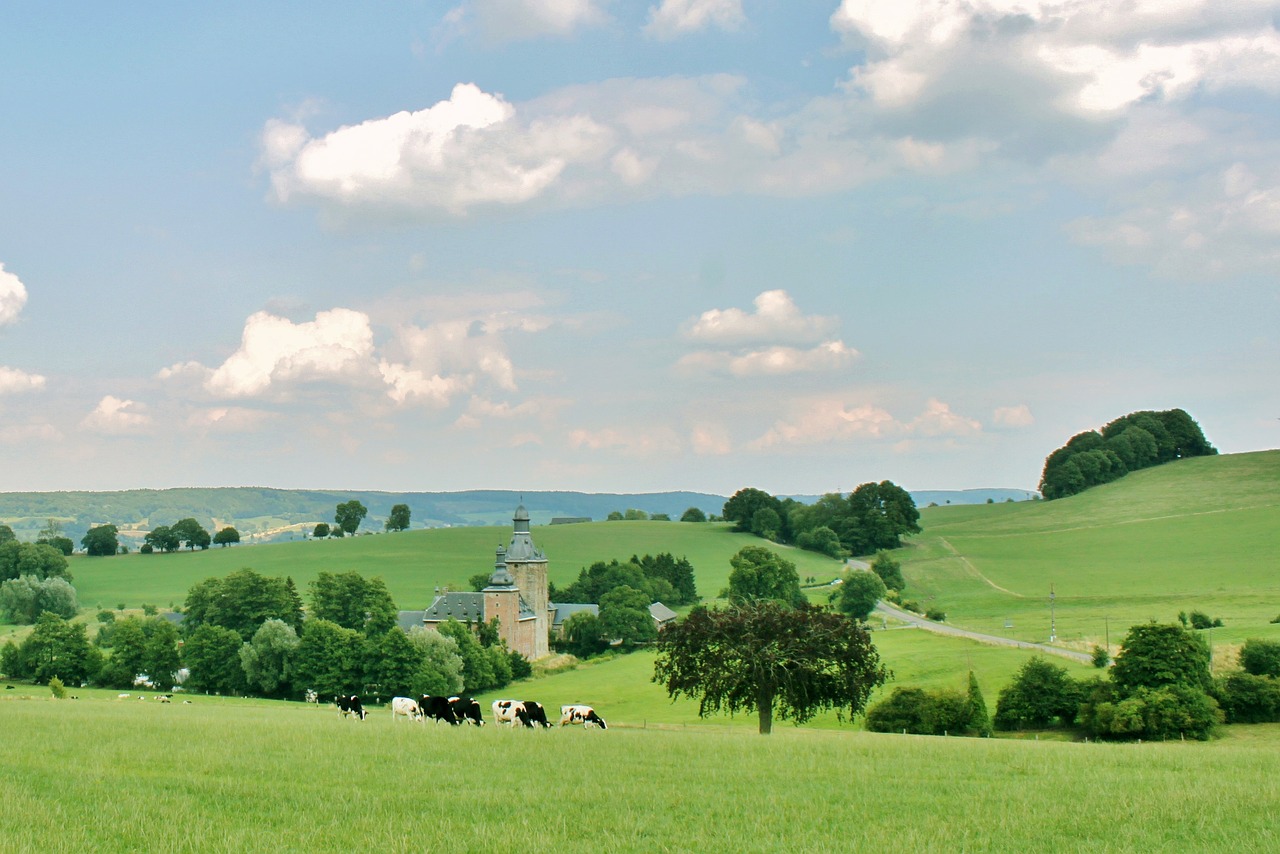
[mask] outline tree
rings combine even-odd
[[[1265,676],[1280,679],[1280,641],[1273,641],[1254,638],[1246,640],[1240,651],[1240,663],[1245,672],[1257,676]]]
[[[770,733],[774,716],[802,725],[821,710],[834,709],[839,719],[856,716],[866,704],[873,690],[889,677],[867,632],[843,616],[811,607],[793,608],[774,600],[755,600],[720,611],[697,606],[682,620],[660,632],[653,681],[663,684],[670,697],[685,696],[699,700],[699,716],[722,712],[756,711],[761,735]]]
[[[83,623],[71,623],[54,614],[46,612],[37,619],[34,629],[18,650],[17,661],[20,672],[11,675],[29,678],[38,683],[46,682],[56,676],[65,684],[78,685],[93,680],[102,664],[101,652],[89,644],[86,627]]]
[[[750,528],[752,533],[761,538],[775,541],[779,540],[782,529],[782,520],[780,515],[773,507],[761,507],[754,512],[751,518]]]
[[[321,572],[310,585],[312,604],[311,614],[314,618],[329,620],[343,627],[361,632],[369,636],[381,635],[396,625],[398,611],[381,577],[366,579],[358,573],[352,571],[344,573]]]
[[[71,580],[66,557],[56,548],[47,544],[20,543],[14,540],[0,544],[0,581],[17,578],[21,576],[32,576],[38,580],[54,577],[62,577]]]
[[[327,538],[330,533],[330,527],[328,523],[320,522],[314,528],[312,534],[313,538],[318,539]]]
[[[262,624],[254,634],[251,641],[241,647],[240,658],[247,682],[267,696],[282,696],[287,693],[294,671],[293,656],[299,645],[299,639],[293,627],[278,619],[269,619]]]
[[[219,530],[213,537],[213,543],[225,548],[232,544],[238,544],[241,540],[240,534],[235,527],[228,526]]]
[[[185,642],[182,648],[182,660],[191,673],[184,685],[189,688],[217,694],[237,694],[243,692],[247,686],[239,654],[244,639],[236,632],[219,626],[206,624],[198,628]]]
[[[410,527],[411,510],[407,504],[394,504],[385,523],[385,530],[390,531],[403,531]]]
[[[191,550],[198,548],[204,550],[208,548],[211,542],[211,537],[208,531],[193,518],[188,517],[174,523],[171,530],[181,543]]]
[[[363,683],[364,637],[359,633],[323,619],[307,619],[294,655],[294,684],[299,691],[309,689],[314,690],[322,696],[348,695],[360,693]]]
[[[79,610],[75,589],[64,578],[54,577],[41,580],[32,575],[23,575],[17,578],[4,581],[0,586],[0,615],[11,622],[21,624],[33,624],[43,612],[51,612],[65,619],[74,618]]]
[[[414,696],[425,692],[415,691],[423,665],[423,659],[419,650],[398,626],[394,626],[379,636],[371,637],[366,645],[369,655],[366,665],[366,683],[375,686],[380,696]]]
[[[803,549],[818,552],[837,559],[844,557],[845,553],[838,534],[830,527],[822,525],[810,530],[803,530],[797,535],[796,544]]]
[[[264,621],[271,619],[281,620],[296,630],[301,627],[303,614],[302,603],[291,578],[272,578],[263,576],[251,569],[242,569],[222,578],[209,578],[192,586],[184,603],[184,630],[189,634],[204,624],[218,625],[235,631],[243,637],[251,638]]]
[[[16,535],[11,527],[6,524],[0,524],[0,544],[16,541]]]
[[[564,625],[564,648],[570,653],[580,658],[587,658],[604,651],[608,646],[608,641],[604,636],[598,616],[587,611],[581,611],[571,615]]]
[[[902,592],[906,585],[901,570],[901,565],[888,551],[880,550],[870,565],[871,570],[880,578],[886,588]]]
[[[353,499],[337,505],[335,515],[335,523],[345,534],[350,535],[354,534],[367,514],[368,510],[359,500]]]
[[[878,602],[886,593],[885,585],[875,573],[867,571],[852,571],[846,575],[838,595],[838,609],[854,621],[865,621],[875,609]]]
[[[182,543],[181,535],[170,526],[161,525],[154,528],[144,536],[144,544],[152,549],[167,553],[177,551]]]
[[[472,693],[480,693],[487,690],[500,687],[497,674],[494,669],[495,658],[489,655],[487,650],[481,646],[469,628],[453,618],[449,618],[440,624],[439,633],[454,640],[457,645],[457,651],[463,663],[463,678],[465,690]]]
[[[144,662],[146,654],[147,639],[147,622],[137,616],[115,621],[109,636],[111,654],[101,668],[100,681],[108,687],[117,688],[127,688],[132,687],[135,677],[145,672]],[[98,639],[102,642],[102,632]]]
[[[781,521],[782,510],[780,501],[772,495],[756,488],[744,488],[735,493],[724,505],[722,515],[724,519],[735,523],[735,530],[745,532],[751,531],[753,520],[757,511],[765,508],[773,510],[779,517],[779,525]]]
[[[1068,726],[1074,721],[1080,701],[1080,688],[1070,677],[1066,668],[1049,663],[1039,656],[1034,656],[1025,663],[1013,681],[999,692],[994,722],[997,729],[1008,730],[1027,728],[1047,728],[1056,722]]]
[[[117,526],[110,524],[90,528],[82,538],[81,544],[88,556],[109,556],[117,554],[119,547]]]
[[[644,592],[625,585],[612,590],[601,597],[599,615],[599,629],[602,635],[612,641],[621,641],[624,646],[632,646],[653,641],[657,634],[655,623],[648,609],[651,600]]]
[[[453,696],[463,690],[463,661],[459,655],[456,642],[437,631],[420,625],[410,628],[408,638],[418,651],[421,661],[413,695],[422,695]]]
[[[177,671],[182,667],[178,650],[178,631],[174,624],[162,618],[151,621],[151,631],[145,645],[142,664],[144,672],[148,674],[156,685],[165,691],[175,684]]]
[[[853,554],[865,554],[884,549],[895,549],[902,546],[901,537],[920,532],[918,509],[908,492],[890,481],[886,480],[879,483],[866,483],[859,486],[848,498],[849,521],[845,532],[841,532],[843,545]]]
[[[56,549],[65,556],[70,556],[74,550],[74,542],[64,534],[61,524],[57,519],[49,518],[46,523],[45,527],[41,529],[35,542],[39,545],[48,545]]]
[[[680,522],[702,523],[707,521],[706,513],[698,507],[689,507],[680,518]]]
[[[982,692],[978,684],[975,673],[971,670],[969,674],[969,679],[967,695],[968,715],[968,728],[976,735],[989,738],[992,734],[992,724]]]
[[[1130,691],[1139,687],[1157,688],[1168,685],[1184,685],[1205,691],[1212,685],[1209,649],[1203,638],[1175,624],[1160,624],[1154,623],[1132,626],[1126,636],[1111,672],[1111,678],[1122,691]]]
[[[806,604],[807,600],[800,587],[800,581],[795,565],[775,552],[763,546],[745,546],[730,561],[733,568],[729,578],[729,587],[724,595],[734,604],[769,599],[776,600],[795,607]]]

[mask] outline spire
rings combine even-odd
[[[506,552],[505,548],[499,545],[497,549],[494,569],[489,580],[489,588],[513,588],[515,585],[515,581],[507,568],[505,560]]]

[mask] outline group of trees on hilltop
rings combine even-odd
[[[1094,486],[1114,481],[1130,472],[1184,458],[1217,454],[1216,450],[1206,439],[1199,425],[1182,409],[1163,411],[1139,411],[1117,418],[1098,431],[1086,431],[1071,438],[1066,445],[1052,452],[1046,459],[1039,488],[1044,498],[1050,500],[1076,494]]]
[[[8,539],[0,531],[0,616],[13,623],[32,624],[45,610],[66,618],[74,616],[78,610],[77,596],[66,557],[58,547],[44,543],[20,543],[9,533]]]
[[[102,627],[91,644],[84,624],[72,623],[52,612],[40,614],[35,629],[21,645],[10,641],[0,652],[0,671],[7,676],[44,682],[55,676],[67,684],[92,683],[114,688],[130,688],[139,674],[146,674],[155,685],[165,689],[181,681],[188,691],[298,698],[309,689],[325,696],[352,694],[381,697],[478,692],[499,688],[532,672],[527,660],[501,643],[496,622],[474,628],[452,621],[438,631],[415,625],[408,633],[396,625],[397,610],[381,578],[366,579],[357,573],[321,573],[310,585],[311,606],[304,619],[303,601],[290,578],[270,578],[246,568],[221,578],[209,578],[193,586],[186,600],[181,628],[162,616],[115,618],[112,612],[101,612]]]
[[[847,496],[837,493],[827,493],[810,506],[789,498],[778,498],[757,488],[744,488],[735,493],[724,505],[723,518],[734,523],[735,530],[752,533],[775,542],[790,544],[837,558],[901,547],[901,537],[920,532],[918,508],[908,492],[887,479],[879,483],[870,482],[861,485]]]

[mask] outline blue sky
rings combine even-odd
[[[1225,453],[1280,446],[1280,3],[1243,0],[919,0],[892,4],[867,0],[453,0],[352,10],[348,3],[226,4],[199,10],[160,4],[0,4],[0,454],[6,491],[236,485],[431,490],[476,488],[824,492],[888,478],[909,488],[1035,487],[1045,455],[1071,435],[1135,409],[1185,407]]]

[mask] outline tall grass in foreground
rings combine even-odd
[[[383,709],[363,723],[340,719],[332,707],[263,702],[221,702],[200,697],[190,706],[86,698],[80,701],[0,700],[0,730],[5,736],[0,785],[6,799],[0,848],[6,851],[123,850],[210,851],[482,851],[517,846],[524,851],[698,850],[1264,851],[1280,849],[1276,742],[1116,745],[927,738],[781,729],[768,739],[745,731],[548,730],[527,732],[394,723]]]

